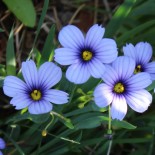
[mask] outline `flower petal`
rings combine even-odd
[[[132,58],[125,56],[121,56],[117,58],[112,64],[112,66],[118,74],[119,77],[123,80],[128,78],[133,74],[135,67],[135,62]]]
[[[102,76],[103,81],[107,84],[113,88],[114,84],[118,81],[118,75],[116,71],[109,65],[105,65],[106,69],[105,68],[105,72]]]
[[[64,104],[68,102],[68,94],[66,92],[58,90],[51,89],[49,90],[45,93],[44,100],[49,101],[56,104]]]
[[[130,78],[127,80],[126,79],[127,88],[129,91],[133,91],[138,90],[145,88],[151,84],[152,82],[150,75],[147,73],[142,72],[140,73],[139,73],[135,75],[134,75]]]
[[[62,65],[69,65],[75,63],[77,63],[79,55],[78,57],[78,52],[75,48],[75,50],[68,48],[59,48],[55,50],[55,54],[54,58],[55,56],[55,61]]]
[[[34,114],[42,114],[50,112],[52,110],[53,106],[50,102],[43,100],[39,101],[37,101],[32,103],[28,108],[29,113]]]
[[[27,94],[21,94],[17,95],[11,99],[10,104],[11,104],[17,108],[14,109],[18,109],[17,110],[25,108],[29,106],[32,102],[32,101]]]
[[[152,95],[147,91],[143,89],[142,90],[134,91],[129,93],[125,95],[126,100],[129,106],[135,111],[141,113],[147,110],[152,101]]]
[[[89,70],[88,72],[87,66],[86,64],[78,63],[71,65],[67,70],[66,72],[66,76],[68,80],[76,84],[80,84],[84,83],[89,79],[90,75]]]
[[[101,84],[100,84],[95,88],[94,93],[94,100],[97,105],[98,106],[102,108],[108,106],[110,103],[111,105],[112,99],[113,101],[113,96],[112,92],[111,87],[110,87],[107,85],[103,83]]]
[[[22,71],[23,77],[25,81],[31,90],[32,89],[34,88],[37,87],[38,83],[38,74],[36,66],[34,62],[35,61],[30,60],[26,60],[28,61],[22,63]]]
[[[111,108],[111,113],[112,119],[114,119],[123,120],[123,119],[125,116],[127,112],[127,106],[126,101],[123,95],[119,95],[115,94],[115,96],[114,96]]]
[[[125,56],[128,56],[132,58],[136,61],[136,50],[133,44],[129,43],[131,44],[126,44],[126,46],[123,46],[123,52]]]
[[[105,28],[101,28],[103,27],[98,25],[98,24],[96,24],[92,26],[88,31],[86,35],[85,41],[85,45],[86,47],[90,47],[94,49],[96,49],[96,48],[100,43],[103,37],[105,30]]]
[[[152,56],[152,48],[150,44],[146,42],[140,42],[138,43],[137,43],[135,47],[136,51],[136,53],[137,61],[143,64],[145,64],[149,62]]]
[[[77,27],[72,25],[68,25],[68,26],[63,27],[61,31],[60,30],[59,35],[58,37],[59,41],[63,47],[75,49],[78,49],[84,46],[84,37],[82,33]]]
[[[6,145],[5,141],[1,138],[0,139],[0,149],[5,149]]]
[[[105,67],[103,63],[102,63],[97,59],[94,58],[92,61],[91,60],[87,66],[90,73],[94,78],[99,78],[103,75],[105,71]]]
[[[145,67],[144,71],[150,74],[152,80],[155,80],[155,62],[149,62],[151,63],[147,63],[145,66]]]
[[[62,76],[62,72],[60,68],[61,67],[56,66],[54,63],[50,62],[45,62],[45,63],[41,65],[38,71],[39,80],[39,84],[42,88],[43,89],[48,89],[50,88],[59,82]]]
[[[5,95],[10,96],[8,97],[13,97],[20,93],[25,93],[27,89],[27,87],[25,83],[21,80],[18,78],[14,76],[7,76],[4,81],[3,90]]]
[[[101,43],[98,45],[96,51],[95,56],[103,63],[109,63],[113,62],[116,58],[118,54],[116,43],[113,39],[109,39],[105,38],[106,39],[102,39]]]

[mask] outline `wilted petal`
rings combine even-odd
[[[89,64],[87,66],[90,73],[94,78],[100,78],[103,74],[105,71],[105,67],[103,63],[102,63],[98,60],[94,58],[90,63],[89,61]]]
[[[53,107],[51,103],[49,101],[41,100],[42,101],[37,101],[32,103],[28,108],[29,113],[34,114],[42,114],[47,113],[51,111]]]
[[[123,80],[128,78],[131,77],[131,76],[134,72],[135,66],[135,62],[132,58],[125,56],[121,56],[117,58],[112,64],[112,66],[117,73],[119,77]]]
[[[102,39],[101,43],[98,45],[96,51],[95,56],[103,63],[109,63],[113,62],[116,58],[118,54],[117,49],[116,43],[113,39],[109,39],[105,38],[107,39]]]
[[[110,103],[111,105],[111,103],[113,99],[113,95],[111,87],[110,87],[107,85],[103,83],[101,84],[100,84],[95,88],[94,93],[94,100],[97,105],[98,106],[102,108],[108,106]]]
[[[10,96],[8,97],[13,97],[20,93],[25,93],[27,89],[26,85],[23,81],[18,78],[14,76],[7,76],[4,81],[3,90],[5,95]]]
[[[61,31],[60,30],[58,38],[62,46],[67,48],[78,49],[84,46],[84,37],[82,33],[77,27],[72,25],[68,25],[68,26],[63,27]]]
[[[55,54],[54,58],[55,56],[55,61],[62,65],[69,65],[75,63],[77,63],[79,55],[78,57],[78,53],[80,53],[76,50],[75,50],[68,48],[59,48],[55,50]]]
[[[144,90],[139,90],[131,92],[125,95],[126,100],[129,106],[135,111],[141,113],[147,110],[152,101],[152,95],[147,91],[143,89]]]
[[[64,104],[68,102],[68,94],[65,92],[58,90],[51,89],[47,91],[44,96],[44,100],[46,100],[56,104]]]
[[[134,75],[126,81],[127,87],[128,90],[131,91],[139,90],[145,88],[151,84],[152,82],[150,75],[147,73],[141,72],[143,73],[139,73],[135,75]]]
[[[22,73],[25,81],[29,87],[29,88],[33,88],[37,86],[38,84],[38,74],[36,66],[33,60],[27,60],[27,61],[22,63]]]
[[[123,95],[119,95],[115,94],[115,96],[114,96],[111,108],[111,113],[112,119],[114,119],[123,120],[123,119],[125,116],[127,112],[127,104],[125,99]]]
[[[38,72],[39,80],[39,85],[44,89],[48,89],[50,88],[59,82],[62,76],[62,72],[60,68],[61,67],[56,66],[54,63],[50,62],[45,62],[45,63],[41,65]]]
[[[87,65],[82,63],[76,63],[78,64],[74,64],[69,67],[66,72],[66,76],[68,80],[76,84],[81,84],[85,82],[89,79],[90,75],[90,73],[88,71]]]
[[[85,44],[86,47],[92,47],[94,49],[98,48],[97,47],[100,43],[103,37],[105,30],[105,28],[103,28],[97,24],[96,24],[92,26],[88,31],[86,35]]]
[[[20,95],[16,95],[15,98],[14,96],[10,102],[10,104],[11,104],[17,108],[14,109],[19,109],[17,110],[22,109],[28,107],[32,102],[32,101],[27,94],[18,94]]]
[[[152,56],[152,48],[150,44],[146,42],[140,42],[138,43],[137,43],[135,47],[136,51],[137,62],[141,62],[143,64],[148,63],[150,60]]]

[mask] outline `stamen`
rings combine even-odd
[[[117,83],[114,87],[114,91],[117,93],[122,93],[126,90],[125,89],[123,84],[119,82],[120,83]]]
[[[41,99],[42,95],[40,91],[38,90],[33,90],[30,95],[31,95],[31,98],[36,101]]]
[[[88,51],[83,51],[82,56],[83,60],[87,61],[91,60],[93,55],[92,56],[92,52]]]
[[[134,71],[134,74],[136,74],[140,72],[142,72],[142,69],[141,65],[137,65]]]

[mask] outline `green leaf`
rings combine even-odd
[[[7,44],[6,53],[6,69],[7,75],[16,75],[16,62],[15,58],[14,45],[13,31],[13,27],[12,30],[11,30]]]
[[[112,120],[112,126],[114,126],[127,129],[136,129],[136,126],[133,125],[125,121]]]
[[[136,1],[137,0],[125,0],[125,2],[119,7],[114,15],[108,24],[106,28],[105,35],[106,37],[110,37],[114,36],[117,31],[127,17],[130,12]]]
[[[34,115],[29,113],[19,114],[19,113],[15,116],[10,118],[7,122],[7,123],[12,122],[17,122],[28,119],[34,122],[39,124],[43,123],[47,121],[50,115],[49,113],[37,115]]]
[[[70,129],[74,129],[74,125],[72,123],[70,119],[66,119],[68,120],[62,122]]]
[[[151,85],[149,85],[146,89],[149,91],[153,90],[155,87],[155,81],[153,81]]]
[[[4,86],[3,85],[3,82],[5,78],[6,77],[1,77],[0,75],[0,87]]]
[[[52,53],[53,56],[54,48],[54,41],[55,29],[55,25],[52,25],[52,26],[49,32],[45,42],[41,56],[42,56],[41,59],[41,64],[46,61],[49,61],[49,59]]]
[[[36,20],[36,14],[35,9],[31,0],[3,0],[3,1],[7,6],[12,13],[14,13],[15,16],[25,25],[30,27],[34,27]]]

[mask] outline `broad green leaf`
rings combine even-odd
[[[12,30],[11,30],[7,44],[6,53],[6,69],[7,75],[16,75],[16,62],[14,48],[14,44],[13,31],[13,27]]]
[[[105,35],[106,37],[110,37],[114,36],[117,31],[122,24],[129,14],[136,1],[137,0],[125,0],[125,2],[119,7],[114,15],[106,27]]]
[[[35,9],[31,0],[3,0],[3,1],[7,6],[12,13],[14,13],[15,16],[25,25],[30,27],[34,27],[36,20],[36,14]]]
[[[121,128],[130,129],[136,129],[136,126],[133,125],[125,121],[112,120],[112,126],[121,127]]]
[[[54,53],[54,41],[55,29],[55,25],[52,25],[52,26],[49,32],[44,45],[43,50],[41,54],[41,64],[46,61],[49,61],[50,56],[54,54],[53,51]]]

